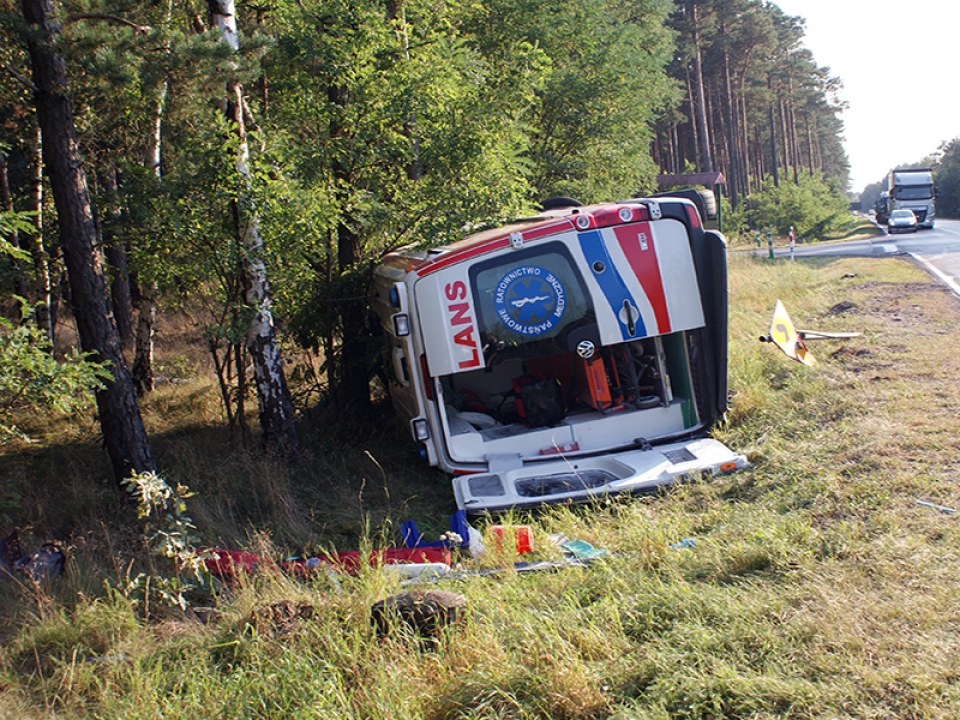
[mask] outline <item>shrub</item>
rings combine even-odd
[[[840,190],[823,181],[801,174],[798,184],[783,182],[777,188],[768,177],[760,191],[753,194],[750,199],[750,209],[746,211],[746,217],[752,227],[773,232],[779,235],[786,235],[792,225],[798,238],[816,239],[828,233],[840,230],[850,218],[849,202]]]
[[[14,423],[16,412],[30,409],[40,409],[65,414],[84,408],[90,401],[90,391],[102,386],[102,382],[111,378],[103,363],[91,362],[88,353],[79,353],[74,349],[63,361],[59,361],[52,355],[50,345],[43,334],[31,323],[15,326],[4,318],[0,318],[0,446],[15,438],[30,440]]]

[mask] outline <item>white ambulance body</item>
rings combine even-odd
[[[727,290],[725,240],[718,232],[705,231],[695,205],[685,199],[660,197],[591,206],[565,207],[429,251],[398,251],[387,255],[375,273],[373,305],[390,340],[392,400],[428,462],[452,474],[457,505],[471,514],[566,501],[583,501],[609,494],[646,492],[700,472],[729,472],[747,465],[746,460],[705,434],[727,407]]]

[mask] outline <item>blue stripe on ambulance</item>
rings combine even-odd
[[[607,250],[599,230],[592,230],[578,233],[579,242],[589,270],[601,289],[619,323],[623,340],[627,340],[646,336],[645,325],[638,312],[634,324],[634,333],[630,333],[626,320],[625,303],[631,308],[636,308],[634,300]],[[596,262],[602,262],[604,269],[600,274],[593,270]]]

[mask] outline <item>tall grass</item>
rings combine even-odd
[[[68,574],[51,588],[4,587],[7,628],[0,654],[0,716],[32,718],[652,718],[953,718],[959,706],[960,536],[956,517],[916,503],[917,499],[960,508],[956,390],[960,359],[949,341],[960,317],[960,302],[910,264],[899,260],[766,261],[731,256],[730,410],[715,435],[754,461],[744,472],[676,486],[650,498],[613,498],[585,507],[555,507],[505,520],[534,526],[538,557],[557,559],[547,535],[560,532],[609,551],[590,566],[543,573],[469,573],[440,584],[469,598],[469,621],[445,634],[432,651],[401,633],[378,641],[369,623],[370,604],[401,589],[397,579],[372,569],[357,577],[296,579],[262,573],[209,600],[217,614],[204,623],[194,614],[140,618],[117,589],[136,539],[117,522],[76,538]],[[183,482],[201,493],[191,512],[211,543],[235,543],[273,554],[396,543],[396,525],[413,516],[429,534],[440,534],[451,506],[448,483],[435,473],[418,471],[400,433],[385,424],[342,431],[310,430],[311,458],[289,471],[229,452],[209,401],[180,386],[151,401],[163,414],[147,418],[159,432],[158,454],[172,481]],[[108,503],[110,487],[81,491],[82,470],[97,458],[96,450],[77,444],[35,450],[38,467],[5,457],[6,467],[43,479],[63,461],[76,501],[89,493],[78,528]],[[776,298],[783,301],[799,328],[862,332],[859,338],[809,343],[819,365],[806,369],[756,339],[766,331]],[[311,606],[293,633],[258,621],[255,609],[278,599]]]

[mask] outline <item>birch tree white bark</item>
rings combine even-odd
[[[276,334],[264,256],[264,244],[251,192],[251,178],[242,86],[232,78],[228,81],[225,113],[234,124],[240,141],[236,164],[240,185],[238,196],[239,239],[242,249],[246,291],[245,301],[255,312],[246,338],[247,348],[252,358],[259,405],[259,417],[265,449],[277,457],[292,458],[302,450],[296,425],[292,403],[283,370]],[[238,53],[240,47],[234,0],[207,0],[212,24],[220,30],[222,40]]]

